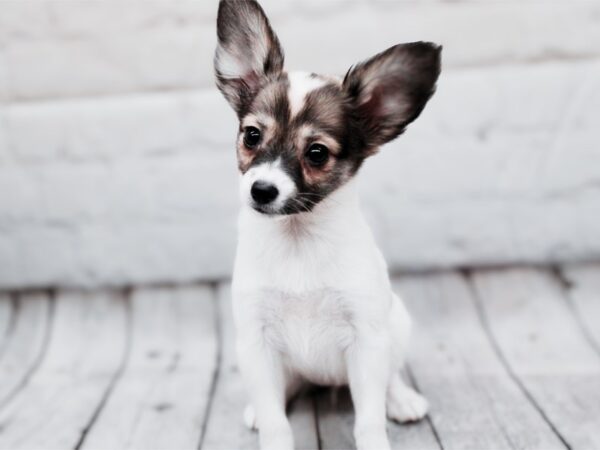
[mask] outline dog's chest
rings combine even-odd
[[[326,288],[300,294],[290,294],[274,291],[265,292],[259,308],[259,319],[262,323],[264,338],[269,345],[281,352],[286,363],[312,382],[324,384],[338,384],[346,382],[344,358],[345,351],[354,339],[354,314],[343,293],[336,290]]]

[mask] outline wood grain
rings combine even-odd
[[[257,433],[247,430],[241,417],[248,398],[237,367],[229,285],[137,288],[129,294],[119,291],[60,291],[54,296],[47,292],[0,295],[0,449],[208,449],[258,449]],[[424,450],[513,450],[600,449],[600,326],[600,264],[553,269],[513,268],[398,276],[393,282],[395,290],[401,294],[415,321],[406,376],[432,403],[429,418],[413,425],[388,424],[392,448]],[[347,389],[312,389],[292,401],[288,411],[298,449],[354,449],[352,400]]]
[[[257,434],[250,431],[244,426],[242,418],[244,408],[247,402],[244,387],[236,364],[234,345],[234,329],[231,308],[231,301],[230,292],[227,286],[223,285],[219,287],[217,299],[221,327],[221,362],[210,413],[201,449],[215,450],[240,449],[240,450],[258,448]]]
[[[14,312],[12,302],[10,295],[6,294],[0,294],[0,359],[1,361],[5,346],[11,332],[11,326]]]
[[[10,334],[5,336],[0,363],[0,410],[8,404],[28,382],[32,374],[37,368],[46,350],[46,346],[50,331],[51,321],[52,300],[47,292],[33,293],[18,295],[13,307],[14,308]],[[1,441],[4,431],[0,435]],[[4,429],[0,424],[0,430]]]
[[[136,448],[140,449],[197,448],[210,396],[212,379],[216,367],[217,345],[214,308],[211,289],[207,287],[171,288],[141,289],[133,292],[131,302],[132,326],[131,346],[126,367],[106,405],[83,445],[84,449]]]
[[[447,272],[432,275],[400,277],[394,285],[397,291],[403,298],[414,320],[413,336],[411,341],[409,364],[418,385],[431,404],[430,416],[444,449],[559,449],[565,448],[506,371],[488,339],[478,317],[471,291],[463,278],[457,273]]]
[[[600,264],[586,265],[568,266],[562,269],[560,273],[566,283],[567,293],[568,299],[581,326],[585,334],[598,354],[600,354]]]
[[[565,443],[574,449],[600,449],[600,358],[586,339],[564,297],[565,292],[556,276],[549,271],[530,268],[511,268],[506,270],[479,271],[474,274],[473,279],[482,311],[491,333],[511,370]]]
[[[22,390],[1,412],[0,421],[3,425],[0,437],[0,448],[19,449],[45,448],[52,449],[73,448],[77,446],[82,434],[102,400],[114,374],[118,370],[125,347],[126,322],[125,303],[118,296],[107,293],[60,292],[56,298],[52,324],[47,350],[41,363]],[[21,299],[21,313],[37,305],[42,310],[38,315],[48,314],[45,298],[35,298]],[[34,322],[28,322],[30,327],[38,327]]]

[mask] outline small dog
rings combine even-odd
[[[428,410],[427,400],[403,383],[400,374],[411,323],[402,302],[391,290],[387,267],[361,212],[353,179],[365,159],[377,152],[377,148],[400,135],[408,124],[417,118],[434,92],[440,69],[441,46],[420,42],[396,45],[351,68],[343,79],[311,73],[285,72],[283,50],[262,8],[253,0],[220,0],[217,25],[218,43],[215,56],[216,84],[239,117],[237,153],[243,207],[239,219],[239,238],[232,285],[234,315],[237,332],[236,347],[240,370],[250,394],[251,405],[243,412],[247,425],[258,428],[261,449],[293,449],[292,432],[286,414],[286,402],[306,382],[333,386],[349,385],[356,412],[354,433],[358,449],[389,449],[385,416],[400,422],[420,420]]]

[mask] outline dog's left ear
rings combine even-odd
[[[271,75],[275,75],[283,70],[284,55],[277,37],[273,31],[263,10],[255,0],[221,0],[219,6],[217,24],[218,43],[214,60],[217,85],[240,118],[245,114],[252,100],[262,85]]]
[[[417,118],[434,92],[441,66],[441,46],[425,42],[416,42],[405,44],[399,44],[351,68],[343,81],[343,87],[349,97],[356,125],[364,140],[365,151],[369,154],[374,152],[381,145],[393,139],[403,132],[407,125]]]

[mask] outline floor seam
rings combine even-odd
[[[197,448],[199,450],[203,447],[205,437],[209,422],[221,372],[221,366],[223,362],[223,344],[224,338],[223,333],[222,314],[221,316],[219,289],[217,283],[215,282],[210,284],[213,305],[214,307],[214,321],[215,331],[217,338],[217,343],[215,367],[213,371],[209,393],[209,397],[205,408],[203,421],[199,440]]]
[[[25,372],[21,380],[4,398],[0,399],[0,410],[6,407],[27,385],[42,363],[46,355],[48,349],[52,334],[55,306],[55,292],[52,290],[48,290],[47,295],[48,309],[46,313],[46,327],[41,347],[30,367]],[[17,305],[22,300],[17,296]]]
[[[1,361],[5,351],[10,342],[12,338],[12,334],[15,328],[20,309],[19,307],[18,294],[13,292],[9,293],[10,309],[10,315],[7,326],[5,330],[4,335],[0,344],[0,361]]]
[[[78,440],[73,448],[79,450],[84,444],[90,431],[99,418],[115,388],[125,371],[129,360],[132,344],[132,333],[133,321],[131,301],[131,296],[132,288],[126,288],[121,291],[122,299],[125,305],[125,349],[120,364],[112,377],[103,394],[90,419],[81,432]]]
[[[492,347],[492,348],[506,372],[532,406],[540,415],[544,421],[565,447],[568,450],[573,449],[566,439],[555,426],[546,413],[526,387],[520,377],[515,373],[506,359],[493,333],[485,312],[482,305],[480,295],[473,281],[471,271],[466,269],[459,271],[466,281],[468,287],[471,292],[471,296],[478,317],[485,334]]]
[[[574,318],[584,338],[592,348],[596,354],[600,357],[600,343],[598,343],[583,320],[580,311],[573,300],[572,295],[572,287],[573,283],[567,278],[560,267],[556,266],[552,266],[551,271],[559,283],[563,294],[562,296],[567,306]]]
[[[444,450],[444,446],[441,437],[438,432],[435,426],[429,413],[424,417],[429,426],[431,430],[435,440],[441,450]],[[419,393],[423,393],[418,384],[415,376],[409,364],[408,361],[405,365],[405,370],[407,378],[410,383]]]

